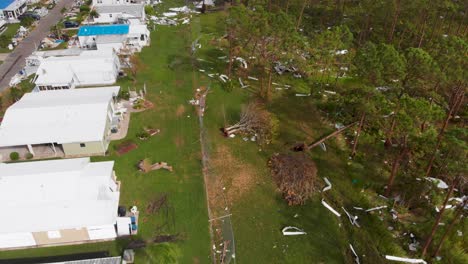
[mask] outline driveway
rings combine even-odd
[[[55,25],[62,17],[61,11],[63,7],[71,7],[75,0],[60,0],[56,6],[49,12],[49,14],[40,20],[36,28],[22,41],[18,45],[13,52],[11,52],[0,66],[0,92],[9,87],[9,83],[12,77],[22,69],[25,67],[25,58],[32,54],[36,50],[39,45],[41,40],[47,36],[50,30],[51,26]]]

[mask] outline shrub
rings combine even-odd
[[[121,90],[118,95],[118,98],[121,99],[125,100],[129,100],[130,96],[129,92],[124,90]]]
[[[14,161],[19,159],[19,153],[17,152],[11,152],[10,155],[10,159]]]
[[[11,43],[11,41],[7,36],[3,35],[1,35],[0,38],[0,47],[5,48]]]
[[[25,154],[25,158],[28,159],[28,160],[33,158],[33,154],[28,152],[28,153]]]
[[[81,11],[79,12],[86,12],[86,13],[90,11],[90,7],[85,5],[81,5],[83,6],[80,6],[79,10]]]
[[[20,25],[24,27],[29,27],[34,23],[34,19],[32,17],[26,16],[28,17],[24,17],[22,20],[21,18]]]

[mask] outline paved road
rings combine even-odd
[[[11,52],[0,67],[0,92],[9,87],[9,83],[12,77],[22,69],[25,67],[25,58],[34,52],[42,39],[47,36],[51,26],[55,25],[62,17],[61,11],[63,7],[69,7],[73,5],[74,0],[60,0],[58,4],[49,12],[49,14],[40,20],[38,26],[22,41],[18,45],[13,52]]]

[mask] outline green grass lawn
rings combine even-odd
[[[18,30],[20,26],[19,22],[14,24],[9,24],[6,29],[1,35],[6,37],[10,40],[15,35]],[[0,53],[5,53],[12,52],[7,48],[9,47],[0,47]]]

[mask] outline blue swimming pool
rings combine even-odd
[[[82,26],[80,27],[78,32],[78,36],[83,36],[104,35],[111,35],[128,34],[129,30],[129,25],[125,24],[117,24],[113,25],[104,25],[86,26]]]

